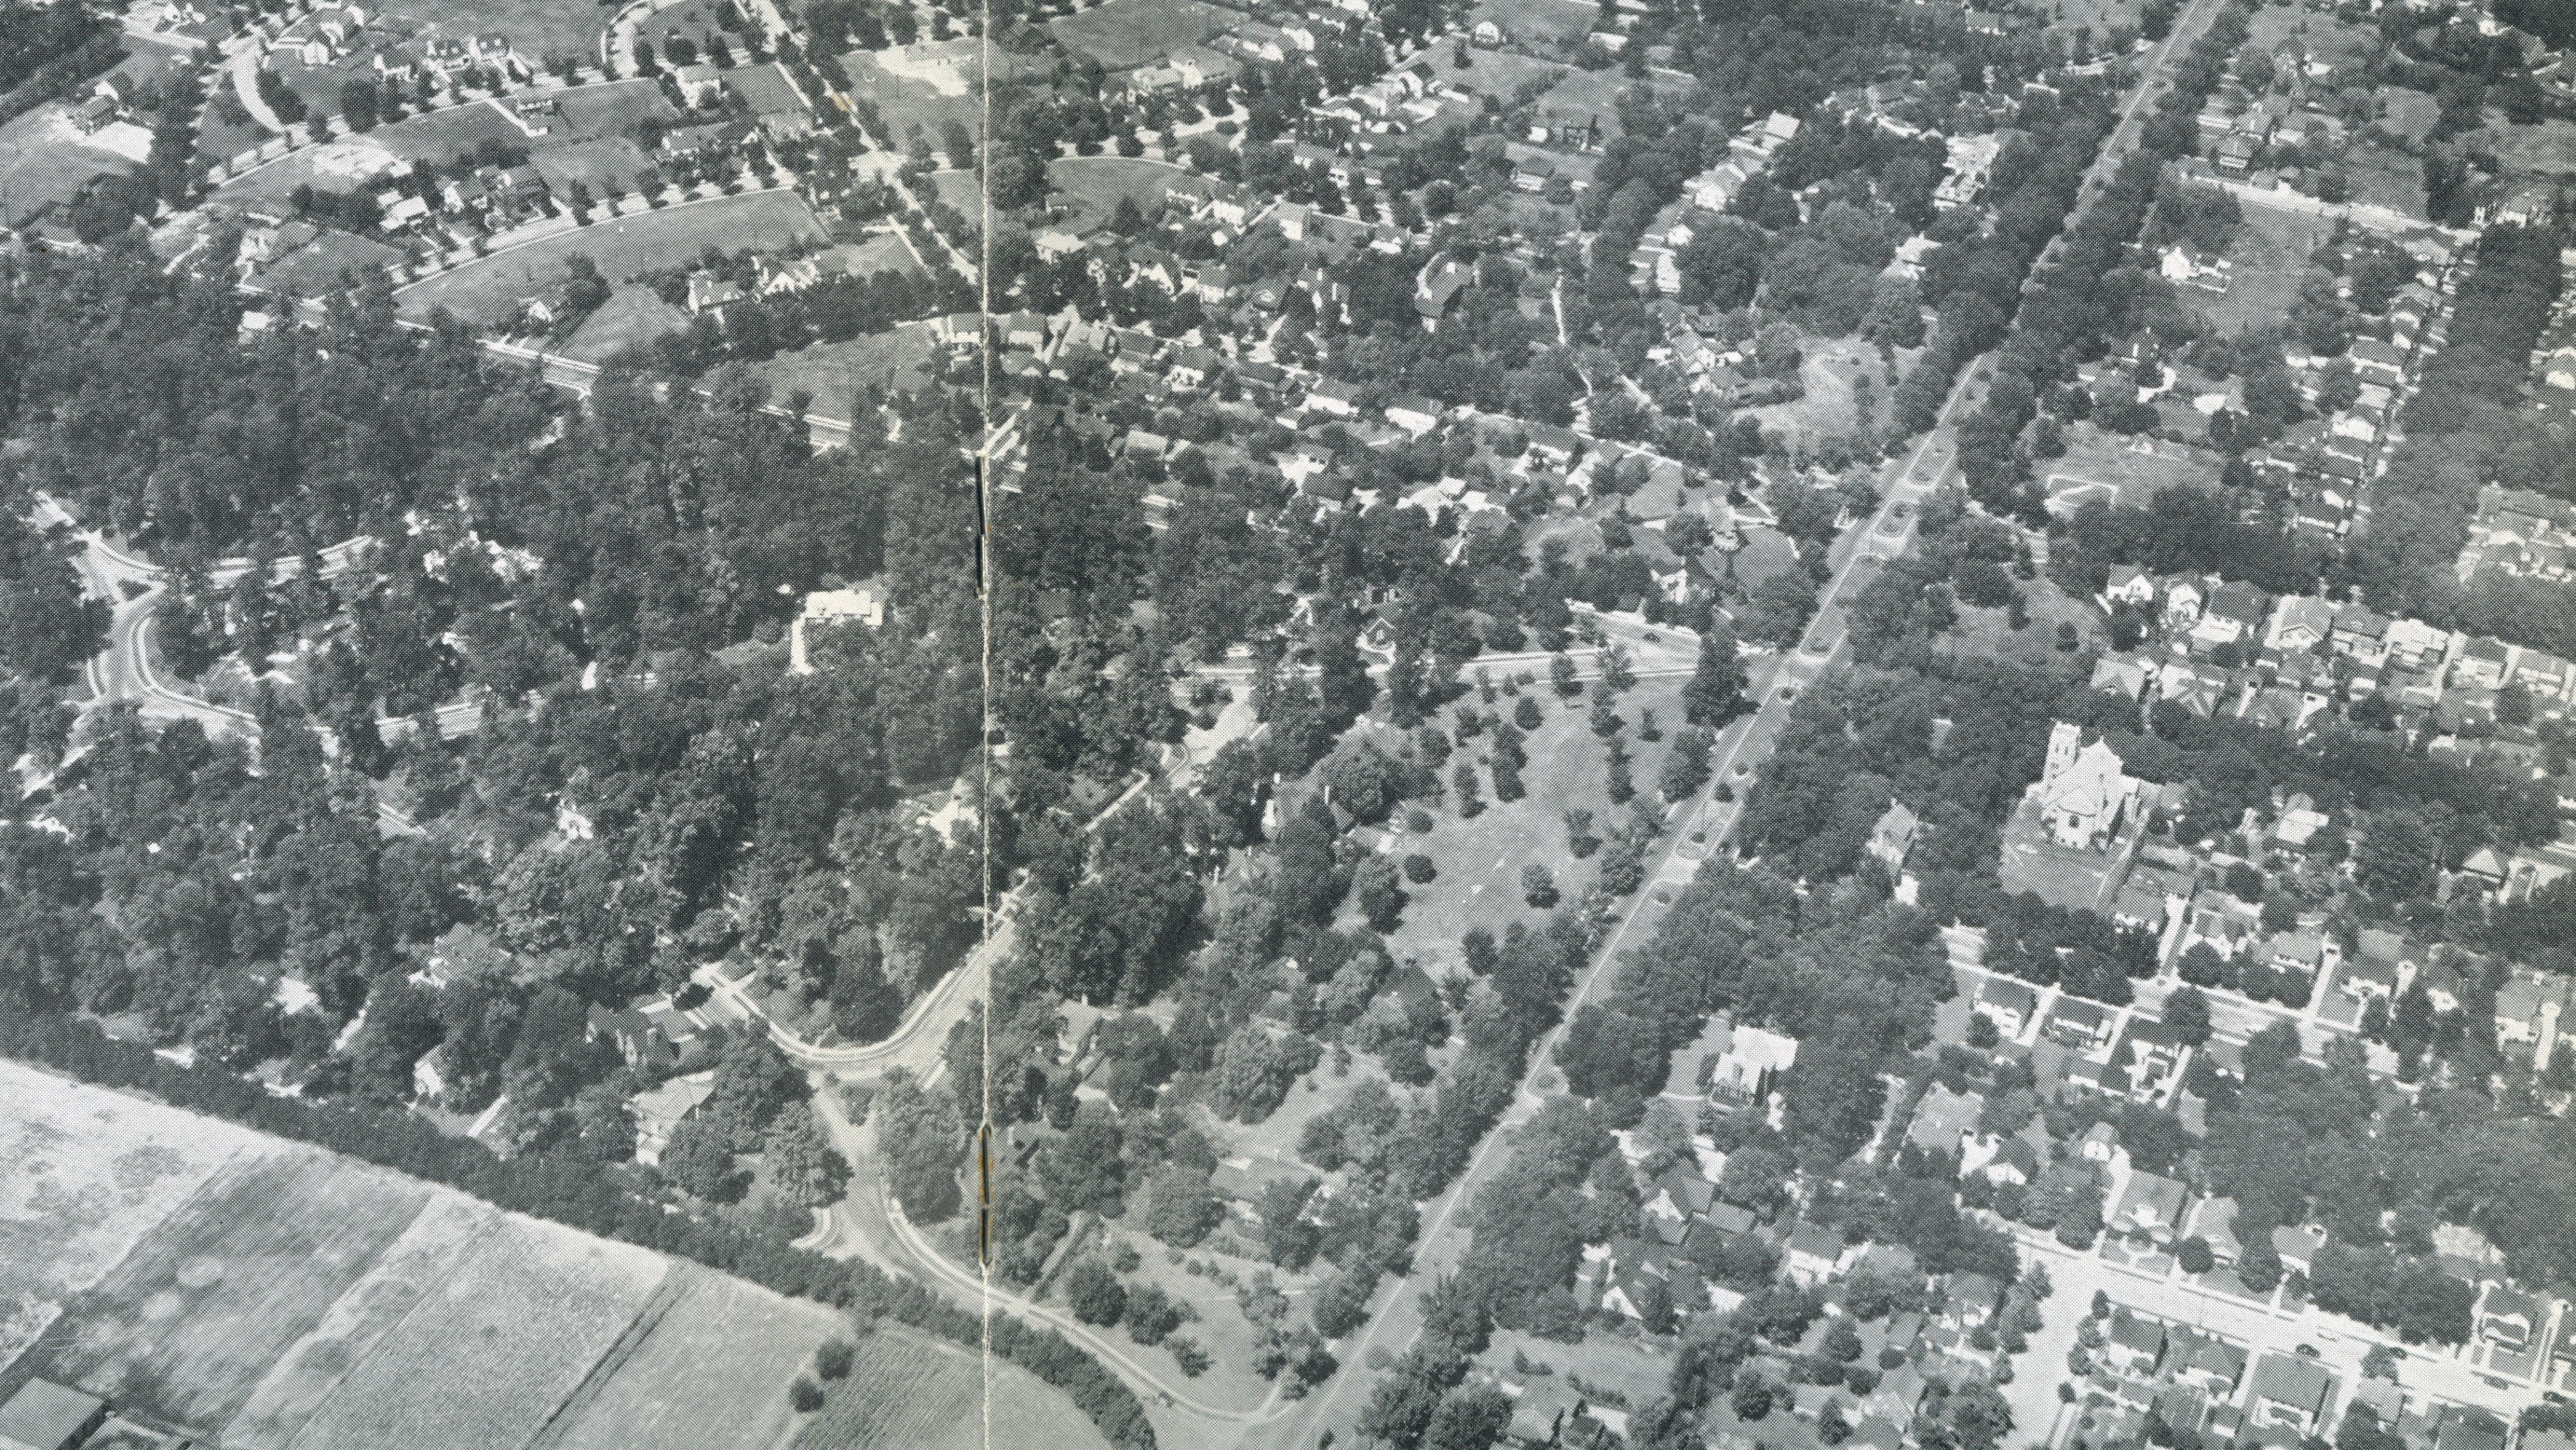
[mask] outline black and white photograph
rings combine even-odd
[[[0,1359],[0,1450],[2576,1450],[2576,0],[0,0],[0,760]]]

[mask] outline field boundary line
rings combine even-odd
[[[345,1386],[349,1379],[393,1341],[409,1319],[447,1287],[455,1276],[456,1269],[484,1250],[497,1228],[506,1223],[510,1211],[476,1198],[474,1202],[491,1211],[443,1274],[427,1287],[401,1314],[387,1324],[364,1353],[350,1362],[285,1444],[284,1450],[300,1450],[315,1420]]]
[[[527,1450],[560,1442],[579,1409],[587,1408],[658,1328],[672,1310],[698,1294],[712,1271],[702,1274],[686,1272],[701,1266],[665,1255],[666,1275],[634,1317],[547,1415],[537,1430],[524,1443]]]

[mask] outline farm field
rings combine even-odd
[[[432,1195],[428,1186],[387,1173],[328,1162],[286,1165],[273,1158],[247,1157],[229,1165],[134,1247],[112,1274],[65,1309],[64,1321],[77,1333],[49,1340],[10,1367],[10,1379],[37,1377],[81,1385],[121,1406],[137,1406],[167,1422],[210,1427],[227,1426],[283,1351],[304,1336],[415,1218]]]
[[[476,1240],[463,1261],[358,1363],[307,1424],[297,1444],[357,1450],[399,1450],[418,1445],[498,1445],[521,1443],[575,1390],[643,1313],[666,1277],[667,1262],[643,1250],[599,1240],[540,1220],[506,1219]]]
[[[489,322],[511,315],[521,297],[561,276],[565,259],[575,252],[586,253],[612,282],[685,262],[710,245],[727,250],[772,248],[824,238],[824,230],[802,199],[789,192],[760,192],[694,202],[601,222],[510,249],[397,290],[399,304],[407,314],[424,315],[439,306],[475,322]]]
[[[789,1407],[786,1388],[843,1320],[835,1311],[333,1155],[0,1060],[0,1350],[0,1398],[39,1374],[108,1398],[113,1408],[228,1450],[782,1450],[822,1422]],[[861,1447],[980,1447],[984,1383],[971,1352],[893,1329],[864,1339],[847,1411],[872,1415],[869,1435],[818,1442]],[[994,1444],[1102,1444],[1060,1395],[1013,1369],[991,1378]]]
[[[695,1450],[702,1446],[779,1447],[794,1439],[801,1419],[787,1401],[788,1385],[809,1367],[813,1349],[829,1336],[852,1337],[843,1316],[821,1305],[790,1298],[689,1265],[673,1266],[676,1301],[616,1365],[604,1383],[578,1396],[543,1443],[551,1450]]]
[[[235,1157],[270,1152],[276,1146],[246,1131],[207,1121],[188,1134],[168,1133],[165,1111],[0,1059],[0,1161],[11,1166],[0,1178],[0,1366],[16,1358],[47,1330],[62,1305],[103,1278],[143,1236]]]
[[[1237,12],[1195,0],[1109,0],[1093,8],[1047,22],[1048,31],[1067,49],[1087,53],[1109,71],[1134,68],[1160,58],[1174,48],[1202,42],[1246,18]]]
[[[891,1326],[858,1340],[851,1377],[832,1387],[823,1412],[807,1421],[794,1441],[797,1450],[983,1450],[984,1446],[1048,1445],[1056,1450],[1096,1450],[1106,1444],[1086,1419],[1064,1414],[1061,1400],[1019,1369],[1004,1364],[983,1364],[971,1351]]]

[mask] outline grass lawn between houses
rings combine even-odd
[[[588,254],[610,281],[622,280],[689,261],[710,244],[729,252],[744,248],[763,250],[822,240],[826,231],[802,199],[789,192],[769,191],[691,202],[599,222],[503,251],[397,290],[398,305],[409,315],[423,316],[440,305],[473,322],[490,323],[514,313],[520,299],[561,278],[566,259],[575,252]]]
[[[1064,48],[1089,54],[1109,71],[1136,68],[1185,45],[1200,44],[1242,22],[1246,16],[1199,0],[1107,0],[1102,5],[1048,22],[1047,29]]]

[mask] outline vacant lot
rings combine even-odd
[[[289,1164],[251,1156],[232,1163],[135,1246],[115,1271],[65,1310],[62,1334],[22,1359],[12,1372],[69,1383],[172,1423],[217,1429],[228,1424],[281,1354],[311,1331],[334,1303],[418,1215],[432,1190],[418,1182],[332,1160]]]
[[[1569,38],[1577,46],[1599,19],[1599,8],[1573,0],[1478,0],[1470,12],[1470,26],[1490,21],[1501,29],[1506,45],[1544,51]]]
[[[788,1403],[788,1385],[809,1368],[813,1349],[829,1336],[852,1337],[843,1316],[819,1304],[797,1300],[684,1264],[673,1268],[679,1297],[605,1379],[568,1407],[557,1432],[545,1442],[552,1450],[694,1450],[715,1444],[752,1450],[788,1444],[803,1421]]]
[[[2553,118],[2528,127],[2501,123],[2500,113],[2489,112],[2496,119],[2475,133],[2473,138],[2493,148],[2508,177],[2531,173],[2565,176],[2576,173],[2576,122]]]
[[[593,65],[598,64],[600,39],[611,11],[589,0],[406,0],[397,13],[440,36],[465,36],[497,31],[508,37],[515,52],[531,65],[541,68],[555,56],[571,56]]]
[[[64,1304],[105,1276],[150,1229],[185,1202],[223,1166],[244,1152],[263,1153],[273,1147],[252,1134],[207,1121],[186,1135],[168,1133],[168,1111],[0,1059],[0,1160],[9,1170],[0,1174],[0,1366],[9,1363],[44,1333]]]
[[[822,343],[751,366],[753,373],[771,383],[773,399],[784,404],[789,393],[801,389],[814,395],[811,411],[835,419],[848,419],[855,393],[866,386],[892,387],[926,374],[938,346],[927,326],[909,324],[886,333],[864,336],[841,343]]]
[[[466,1258],[357,1365],[307,1425],[298,1443],[347,1450],[403,1450],[424,1445],[500,1445],[521,1443],[557,1409],[645,1311],[665,1277],[667,1262],[647,1251],[592,1238],[554,1224],[511,1217],[477,1239]]]
[[[1198,0],[1108,0],[1103,5],[1049,22],[1048,31],[1067,49],[1090,54],[1105,68],[1113,71],[1136,67],[1167,55],[1172,49],[1203,42],[1241,22],[1242,15]]]
[[[2228,289],[2221,294],[2190,287],[2178,289],[2178,295],[2189,305],[2196,305],[2217,332],[2233,334],[2249,328],[2278,328],[2298,302],[2309,256],[2331,233],[2332,221],[2305,213],[2251,204],[2240,207],[2244,222],[2235,229],[2228,251]]]
[[[490,323],[512,315],[520,298],[561,277],[565,259],[576,252],[588,254],[608,279],[620,280],[689,261],[710,244],[729,252],[744,248],[766,250],[823,238],[825,231],[802,200],[789,192],[763,192],[694,202],[602,222],[514,248],[397,290],[405,312],[422,316],[439,305],[470,321]]]
[[[646,345],[665,333],[687,327],[690,320],[685,312],[663,301],[651,288],[638,284],[624,284],[613,288],[608,302],[584,320],[558,352],[583,361],[598,362],[631,346]]]
[[[559,115],[551,119],[549,135],[539,140],[551,143],[592,137],[628,135],[638,123],[647,119],[674,120],[678,114],[665,97],[657,83],[647,78],[612,83],[581,86],[559,92]]]
[[[557,197],[564,197],[578,180],[596,197],[620,195],[639,190],[638,179],[652,164],[637,142],[622,136],[604,136],[539,150],[532,156],[532,164]]]
[[[1114,212],[1120,196],[1131,197],[1149,217],[1164,200],[1167,188],[1176,180],[1196,181],[1195,175],[1167,163],[1111,156],[1060,158],[1049,164],[1049,186],[1077,209],[1078,215],[1064,224],[1073,231],[1105,222]]]
[[[952,120],[966,127],[980,141],[982,133],[980,100],[961,84],[952,93],[930,83],[890,71],[869,52],[853,52],[838,58],[851,83],[847,92],[854,100],[870,102],[876,109],[883,131],[876,138],[906,148],[915,134],[926,135],[935,150],[943,145],[941,134],[945,123]]]

